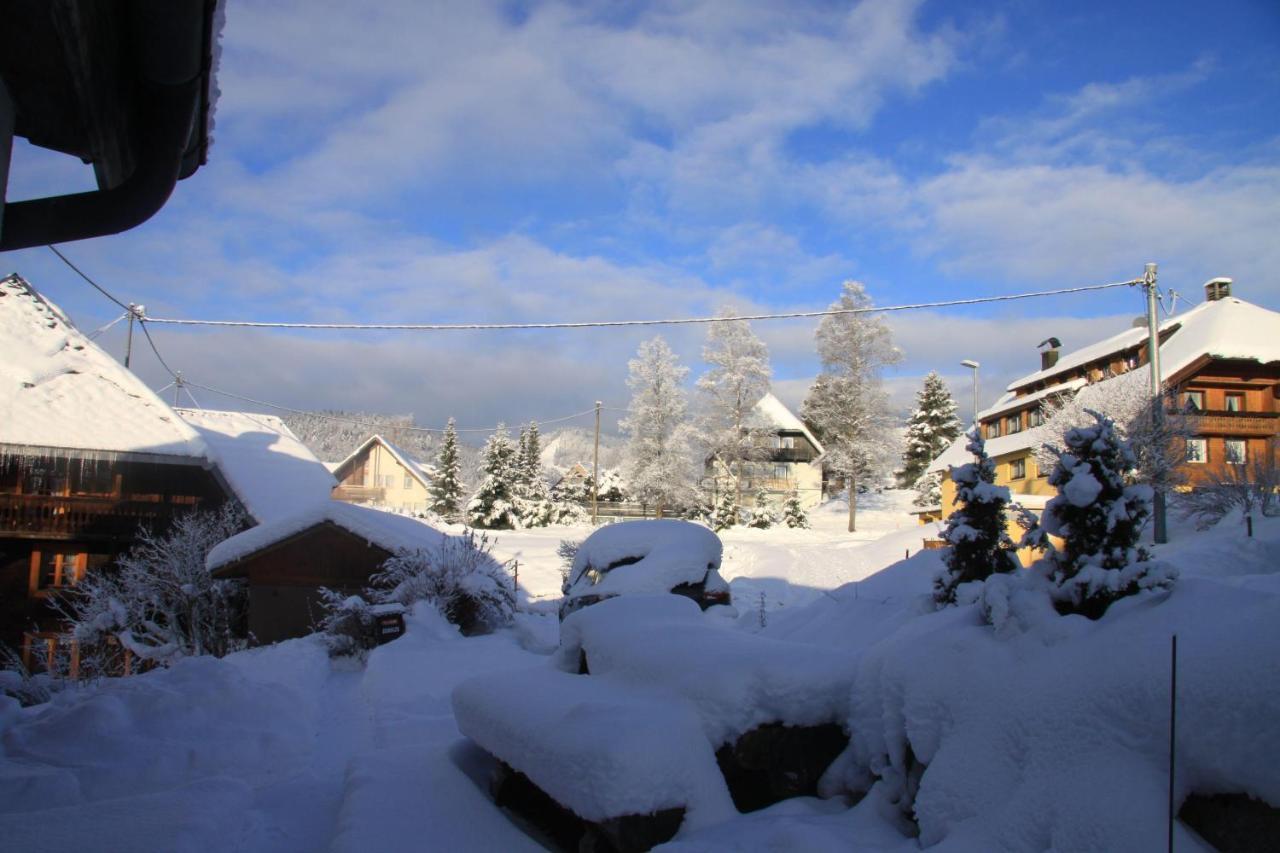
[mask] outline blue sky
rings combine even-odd
[[[152,221],[130,233],[63,247],[91,276],[155,316],[284,320],[418,322],[582,320],[708,314],[727,304],[747,311],[820,309],[837,297],[843,279],[860,279],[881,305],[1127,280],[1157,260],[1162,284],[1198,301],[1202,282],[1215,275],[1235,276],[1237,296],[1280,309],[1280,9],[1274,2],[1180,3],[921,2],[870,0],[860,3],[425,3],[231,2],[227,13],[211,159]],[[517,422],[625,402],[626,361],[651,330],[450,334],[215,332],[152,327],[166,360],[199,382],[294,406],[414,413],[422,424]],[[908,401],[926,371],[937,368],[968,401],[966,357],[983,362],[983,401],[1036,364],[1035,343],[1054,334],[1071,349],[1118,330],[1143,308],[1136,290],[893,316],[891,322],[905,361],[886,376],[897,400]],[[114,310],[44,249],[3,258],[90,329],[112,318]],[[756,324],[771,349],[779,396],[797,404],[816,370],[810,321]],[[17,146],[10,199],[87,188],[92,175],[78,162]],[[663,332],[697,376],[701,331],[685,328]],[[169,380],[147,354],[135,366],[157,388]],[[197,393],[205,407],[239,407],[237,402]],[[116,329],[101,339],[113,353],[124,348]]]

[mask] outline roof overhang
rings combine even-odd
[[[120,233],[146,221],[164,205],[178,180],[190,176],[207,160],[214,94],[214,52],[220,20],[218,0],[7,0],[0,8],[0,85],[8,94],[0,97],[0,112],[8,112],[13,136],[27,138],[33,145],[73,155],[94,166],[98,190],[4,204],[4,186],[0,184],[0,251]],[[9,143],[0,120],[0,160],[7,156]]]

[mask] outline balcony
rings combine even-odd
[[[1280,433],[1280,413],[1262,412],[1237,412],[1221,410],[1207,410],[1200,412],[1180,413],[1189,416],[1191,431],[1196,435],[1222,435],[1234,437],[1269,437]]]
[[[176,507],[157,500],[132,500],[107,497],[76,496],[24,495],[2,494],[0,498],[0,537],[15,538],[86,539],[128,541],[134,538],[140,525],[166,524],[172,517]],[[191,505],[185,505],[180,509],[190,509]]]
[[[382,503],[385,499],[387,489],[380,487],[345,485],[336,486],[331,495],[332,499],[342,501],[356,503]]]
[[[806,447],[804,448],[772,448],[769,452],[769,461],[778,463],[797,462],[811,462],[816,456],[812,449]]]

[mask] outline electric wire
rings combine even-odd
[[[69,267],[88,283],[114,303],[129,313],[133,313],[133,309],[127,304],[118,299],[86,274],[73,263],[53,245],[46,246]]]
[[[129,312],[121,315],[95,330],[87,335],[90,340],[94,340],[99,336],[104,333],[118,323],[130,316]]]
[[[872,306],[856,308],[833,308],[823,310],[683,318],[569,322],[517,323],[411,324],[373,323],[312,323],[279,321],[211,320],[148,317],[147,322],[169,325],[256,328],[383,331],[431,331],[524,330],[610,328],[640,326],[705,324],[726,322],[816,318],[831,316],[883,313],[971,305],[1095,291],[1143,284],[1142,278],[1127,281],[1043,291],[887,306]]]

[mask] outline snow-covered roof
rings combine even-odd
[[[431,485],[429,477],[434,470],[431,466],[421,462],[406,451],[387,440],[379,434],[371,436],[343,460],[330,469],[335,473],[345,470],[346,466],[365,453],[376,443],[385,447],[400,464],[425,487],[429,489]]]
[[[329,471],[278,417],[246,412],[176,409],[177,413],[200,434],[212,451],[214,460],[245,508],[259,524],[277,521],[312,503],[328,500],[336,481]]]
[[[979,421],[1007,412],[1016,410],[1030,404],[1058,394],[1076,391],[1089,383],[1083,378],[1077,378],[1069,381],[1049,386],[1034,393],[1016,396],[1011,392],[1004,394],[991,407],[978,413],[977,417]]]
[[[205,459],[210,455],[201,436],[140,380],[78,330],[66,315],[15,273],[0,279],[0,353],[0,444],[71,450],[154,454]]]
[[[1160,346],[1162,375],[1167,379],[1203,356],[1222,358],[1256,360],[1263,364],[1280,360],[1280,314],[1233,297],[1205,302],[1182,314],[1167,319],[1160,324],[1160,334],[1170,333]],[[1063,355],[1053,367],[1035,372],[1014,381],[1007,388],[1011,391],[1075,369],[1094,361],[1144,343],[1149,335],[1146,327],[1127,329],[1104,340]]]
[[[753,411],[762,424],[778,430],[795,431],[801,432],[819,454],[824,452],[823,446],[801,420],[775,396],[771,393],[767,393],[753,406]]]
[[[248,556],[296,534],[326,522],[334,524],[389,552],[434,548],[442,543],[446,534],[419,520],[406,516],[338,501],[330,500],[310,505],[272,522],[263,524],[229,538],[213,548],[206,559],[206,567],[214,570]]]

